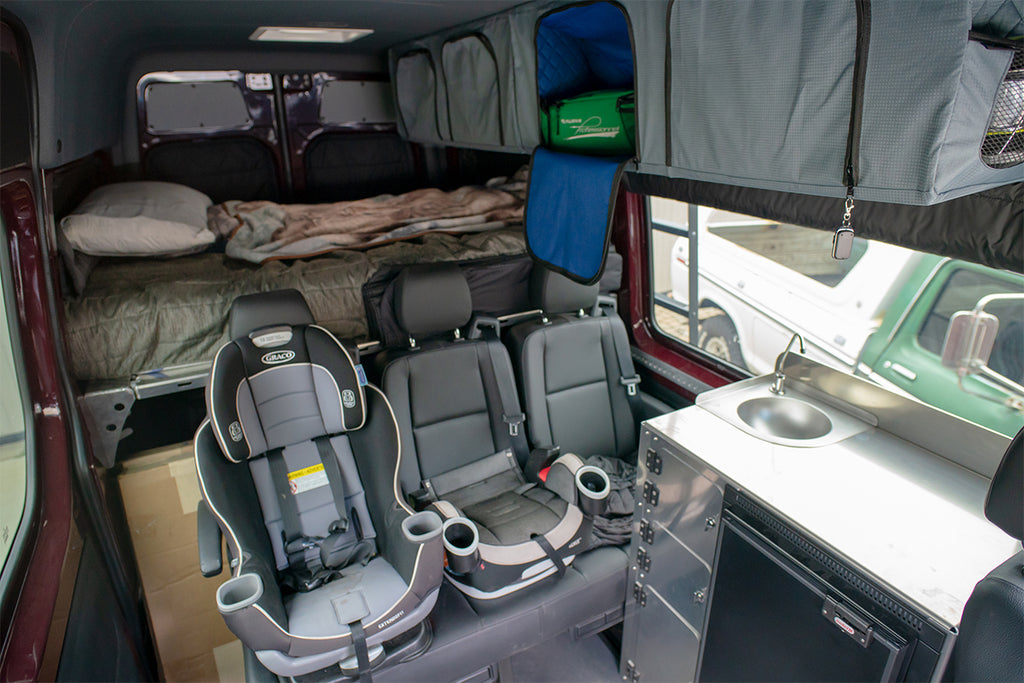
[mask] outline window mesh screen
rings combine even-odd
[[[984,163],[993,168],[1008,168],[1024,162],[1024,48],[1015,51],[1011,66],[1000,88],[981,149],[981,156]]]

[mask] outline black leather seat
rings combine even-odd
[[[466,338],[459,330],[470,322],[473,308],[469,289],[458,265],[443,264],[408,268],[401,273],[396,284],[395,313],[399,323],[410,339],[410,348],[385,364],[382,382],[403,434],[401,483],[405,493],[415,493],[446,519],[445,533],[449,580],[470,597],[488,599],[503,596],[555,574],[560,575],[589,540],[591,518],[577,506],[577,474],[584,464],[571,453],[558,458],[545,485],[527,482],[521,469],[527,455],[522,415],[508,353],[498,339]],[[458,525],[463,538],[458,538],[449,531]]]
[[[1024,681],[1024,550],[1015,555],[988,574],[975,588],[965,607],[951,664],[951,681]],[[1024,427],[1010,444],[992,480],[985,505],[986,518],[1017,540],[1024,540]]]
[[[529,420],[527,424],[531,443],[536,448],[559,446],[562,452],[574,452],[585,458],[594,455],[631,459],[637,448],[637,416],[639,412],[638,379],[631,360],[625,326],[617,314],[603,315],[597,305],[598,285],[583,286],[540,265],[535,265],[531,275],[530,291],[532,304],[544,312],[541,318],[518,324],[509,329],[508,337]]]

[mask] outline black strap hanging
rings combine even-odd
[[[362,683],[372,683],[369,655],[364,629],[360,621],[356,621],[349,624],[350,631],[357,661],[358,671],[358,680]]]
[[[488,341],[485,347],[489,362],[483,364],[484,372],[492,378],[497,389],[501,405],[502,421],[508,426],[509,440],[518,462],[525,462],[529,452],[525,434],[522,427],[526,417],[522,412],[515,394],[514,386],[508,373],[497,366],[497,356],[491,348],[489,344],[501,344],[496,341]]]
[[[635,418],[641,414],[641,406],[638,388],[640,380],[633,367],[630,352],[630,346],[624,330],[621,326],[611,324],[611,334],[620,372],[619,383],[626,388],[630,408]],[[603,310],[606,316],[616,313],[605,308]]]
[[[542,534],[534,534],[530,538],[539,545],[554,565],[557,572],[558,577],[561,578],[565,575],[567,567],[561,557],[547,539]]]

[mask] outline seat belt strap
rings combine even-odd
[[[272,480],[275,488],[282,521],[285,553],[290,556],[288,547],[295,541],[304,537],[295,498],[292,492],[288,475],[288,468],[283,456],[283,448],[276,448],[267,453],[267,458]]]
[[[357,661],[358,671],[358,681],[361,683],[372,683],[372,676],[370,670],[370,665],[369,654],[364,629],[360,621],[356,621],[349,624],[350,631]]]
[[[512,377],[498,366],[497,359],[498,354],[494,353],[491,345],[495,344],[504,348],[499,340],[488,340],[486,348],[488,356],[490,374],[494,381],[498,391],[502,414],[502,420],[508,427],[508,432],[511,444],[519,462],[524,462],[528,456],[528,446],[522,426],[525,422],[526,416],[521,410],[516,396]]]
[[[630,408],[635,418],[640,414],[640,399],[638,391],[640,380],[634,369],[630,353],[630,347],[623,324],[614,324],[621,321],[614,320],[609,316],[618,314],[613,310],[603,309],[609,326],[610,326],[612,339],[620,371],[619,383],[626,388]]]
[[[338,515],[338,519],[331,526],[329,533],[345,533],[350,525],[346,510],[344,483],[337,457],[330,441],[331,437],[326,435],[314,439],[319,455],[325,471]]]
[[[538,544],[552,562],[557,572],[558,577],[561,578],[565,575],[567,568],[561,557],[546,538],[540,534],[535,534],[530,538]]]

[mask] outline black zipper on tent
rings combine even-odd
[[[848,189],[848,195],[852,193],[854,186],[858,185],[859,164],[858,160],[863,116],[863,100],[871,23],[870,0],[855,0],[857,22],[852,101],[843,177],[843,181]]]
[[[675,0],[671,0],[667,6],[665,20],[665,34],[664,83],[665,145],[665,164],[668,168],[673,166],[672,151],[672,128],[671,97],[672,89],[671,74],[672,70],[671,55],[672,35],[671,18]]]
[[[498,112],[499,144],[504,147],[504,134],[502,120],[503,111],[500,72],[496,52],[492,44],[485,34],[478,30],[445,40],[442,46],[442,69],[445,79],[445,94],[449,133],[454,143],[454,134],[452,134],[450,97],[448,91],[448,76],[444,66],[444,46],[467,39],[474,38],[480,41],[491,56],[495,69],[495,82],[498,95]]]

